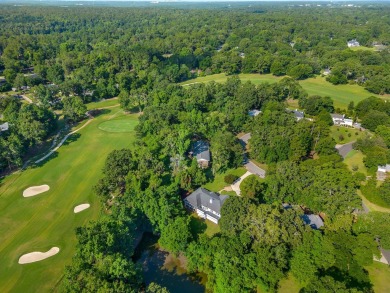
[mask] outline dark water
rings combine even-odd
[[[201,285],[196,277],[184,273],[178,274],[176,269],[168,271],[167,269],[163,268],[165,260],[168,254],[156,248],[158,237],[155,236],[149,233],[145,233],[138,247],[141,248],[137,250],[135,255],[137,262],[142,265],[144,281],[147,287],[152,281],[168,289],[170,293],[201,293],[205,292],[205,288]]]

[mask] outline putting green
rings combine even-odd
[[[15,173],[2,179],[0,183],[0,256],[1,261],[0,270],[0,292],[58,292],[58,284],[64,272],[65,265],[69,265],[74,254],[76,245],[75,228],[97,219],[101,216],[101,203],[92,190],[92,186],[96,184],[102,175],[101,171],[107,156],[112,150],[131,147],[135,137],[134,133],[118,133],[101,131],[98,127],[103,121],[109,121],[114,117],[119,120],[130,121],[135,126],[138,120],[138,115],[126,115],[118,107],[108,109],[104,114],[97,117],[75,134],[69,137],[65,144],[54,154],[36,167]],[[60,247],[60,253],[54,257],[39,262],[22,265],[18,264],[18,260],[21,255],[34,251],[48,251],[53,246]],[[50,185],[50,190],[43,195],[26,198],[22,197],[23,189],[43,183]],[[90,208],[80,213],[74,214],[73,207],[83,203],[90,203]]]
[[[111,120],[100,123],[98,127],[102,130],[108,132],[113,132],[117,133],[124,132],[129,132],[133,131],[135,126],[137,125],[137,121],[130,120],[126,119],[122,119],[118,120]]]

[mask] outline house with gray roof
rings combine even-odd
[[[195,156],[200,167],[205,168],[207,168],[209,166],[210,160],[210,155],[209,144],[205,141],[195,141],[197,142],[193,143],[192,150],[192,155],[194,158]]]
[[[221,209],[225,201],[229,197],[226,195],[220,195],[203,188],[199,188],[184,199],[184,204],[187,208],[197,212],[198,216],[202,218],[207,219],[217,224],[221,217]]]
[[[260,114],[261,112],[262,114],[262,112],[256,109],[255,109],[248,111],[248,115],[252,117],[254,117]]]
[[[293,110],[294,115],[297,121],[299,121],[304,118],[304,112],[302,111],[298,111],[300,110],[297,109]]]
[[[322,219],[319,215],[311,214],[306,214],[302,216],[301,217],[305,224],[310,225],[310,227],[314,229],[318,229],[325,225]]]
[[[349,41],[348,40],[347,45],[349,47],[359,47],[360,45],[360,43],[355,39],[353,39]]]
[[[9,124],[10,123],[6,122],[2,124],[0,124],[0,132],[5,131],[7,131],[9,128]]]

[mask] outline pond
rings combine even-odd
[[[180,293],[184,292],[189,293],[201,293],[205,292],[205,287],[200,282],[201,277],[197,275],[187,274],[185,269],[182,266],[184,260],[179,258],[174,258],[167,252],[158,249],[157,245],[158,237],[150,233],[144,233],[143,237],[138,246],[135,253],[135,260],[142,265],[144,281],[147,287],[152,281],[168,289],[170,293]]]

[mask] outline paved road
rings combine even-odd
[[[353,143],[355,143],[355,141],[349,143],[341,145],[336,145],[335,147],[340,155],[345,159],[345,158],[349,152],[353,150]]]
[[[251,161],[250,161],[243,166],[247,169],[247,170],[253,174],[255,174],[262,178],[265,178],[266,173],[267,172],[256,165]]]

